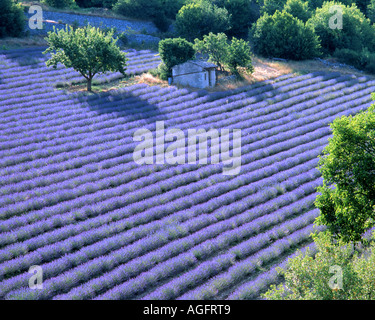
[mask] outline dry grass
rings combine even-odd
[[[161,87],[168,87],[168,82],[155,77],[148,73],[143,73],[145,74],[130,77],[104,84],[95,84],[95,77],[92,86],[92,93],[105,92],[121,88],[143,83],[151,86],[155,86],[157,85]],[[83,82],[79,84],[68,85],[70,84],[65,85],[61,85],[57,88],[65,90],[69,92],[87,92],[87,86],[86,82]]]
[[[374,77],[374,75],[356,70],[350,67],[336,66],[329,66],[318,60],[292,61],[278,61],[257,56],[254,56],[253,60],[254,72],[251,74],[243,74],[243,79],[239,81],[235,81],[224,84],[219,84],[214,88],[208,90],[211,91],[220,91],[233,89],[251,84],[257,82],[267,80],[271,80],[281,75],[293,73],[297,75],[319,71],[334,72],[338,72],[342,74],[348,74],[356,76],[365,76]],[[337,61],[331,58],[326,60],[333,63]]]
[[[147,84],[151,86],[156,85],[160,85],[158,86],[164,87],[168,86],[168,82],[166,81],[164,81],[156,77],[155,77],[149,73],[145,73],[143,74],[135,77],[136,81],[140,84],[142,83]]]

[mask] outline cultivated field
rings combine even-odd
[[[315,190],[322,182],[317,166],[318,158],[332,133],[328,125],[337,117],[356,113],[371,105],[371,93],[375,91],[375,81],[370,78],[319,72],[298,76],[291,74],[224,92],[191,91],[174,87],[163,87],[139,84],[96,94],[60,90],[55,87],[82,81],[76,72],[62,67],[56,70],[45,67],[41,48],[28,50],[0,51],[0,299],[253,299],[278,280],[275,268],[281,265],[300,248],[313,247],[310,235],[318,210],[314,208]],[[132,140],[135,131],[142,128],[155,132],[156,121],[164,121],[165,129],[177,128],[187,133],[188,129],[241,129],[241,169],[238,175],[223,175],[223,164],[138,165],[133,158],[133,151],[139,143]],[[139,74],[158,65],[160,59],[148,51],[130,51],[128,74]],[[36,264],[43,268],[43,290],[32,290],[28,287],[29,267]],[[96,77],[99,84],[120,78],[119,73]]]

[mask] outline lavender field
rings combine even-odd
[[[223,92],[192,91],[171,86],[166,88],[141,84],[96,94],[59,90],[55,86],[83,81],[76,72],[62,67],[55,70],[45,66],[41,48],[0,52],[0,299],[256,299],[273,283],[278,281],[276,267],[281,266],[300,249],[314,249],[310,235],[314,230],[313,223],[319,212],[314,206],[316,187],[323,183],[317,168],[318,159],[331,134],[329,124],[337,117],[356,113],[371,105],[371,93],[375,91],[375,79],[321,72],[297,76],[290,74],[244,87]],[[139,165],[133,161],[133,151],[138,143],[133,141],[133,133],[142,127],[154,132],[156,121],[164,121],[166,129],[219,128],[242,129],[241,168],[239,175],[222,175],[222,164]],[[131,50],[129,54],[128,74],[139,74],[157,66],[160,60],[153,52]],[[29,289],[30,268],[33,264],[43,268],[43,290]],[[97,84],[120,78],[121,74],[114,73],[97,77]]]

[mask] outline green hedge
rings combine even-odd
[[[7,37],[7,36],[12,37],[20,36],[24,30],[25,24],[25,18],[23,10],[21,5],[16,3],[12,0],[0,0],[0,38]]]

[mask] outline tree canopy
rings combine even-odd
[[[360,241],[363,233],[370,227],[374,225],[375,211],[375,104],[368,109],[353,116],[345,116],[335,119],[331,125],[333,136],[320,159],[319,165],[324,181],[323,185],[318,190],[321,194],[317,197],[316,205],[322,213],[317,219],[317,223],[326,225],[335,236],[346,241]]]
[[[117,40],[113,37],[114,31],[104,32],[97,28],[89,25],[83,28],[79,28],[75,29],[70,26],[65,29],[57,31],[49,32],[46,39],[48,43],[49,47],[44,53],[51,53],[51,58],[46,62],[47,66],[52,66],[56,68],[58,63],[61,63],[67,67],[72,68],[79,72],[83,77],[87,79],[87,90],[91,91],[92,78],[97,74],[109,71],[118,71],[125,75],[127,60],[126,53],[122,52],[116,44]]]

